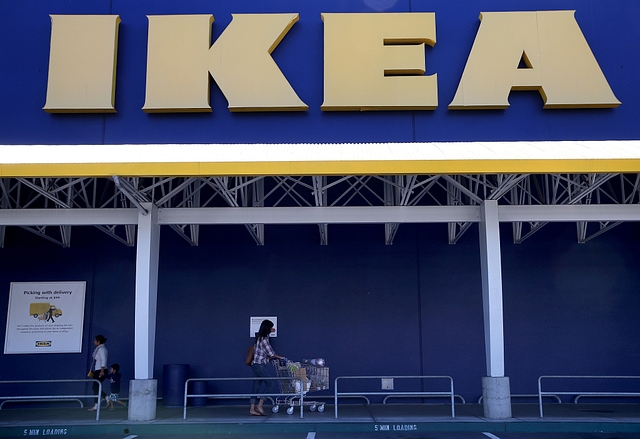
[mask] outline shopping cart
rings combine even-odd
[[[275,403],[272,408],[273,413],[277,413],[281,405],[288,405],[287,414],[291,415],[294,411],[294,407],[308,406],[311,411],[317,411],[321,413],[325,411],[325,403],[314,401],[301,401],[300,394],[302,389],[303,397],[308,392],[324,390],[329,389],[329,368],[325,366],[320,366],[314,365],[309,362],[298,362],[286,361],[274,359],[272,362],[275,368],[277,376],[283,378],[300,378],[298,379],[286,379],[278,380],[280,391],[283,394],[293,394],[290,396],[281,396],[276,398]]]

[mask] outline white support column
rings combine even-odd
[[[135,379],[148,379],[153,378],[156,319],[157,288],[160,230],[158,222],[158,211],[156,206],[151,203],[144,203],[143,206],[148,212],[147,216],[139,212],[137,249],[135,297]]]
[[[497,201],[491,200],[485,200],[480,210],[480,248],[484,322],[487,374],[491,377],[504,377],[504,347],[501,267],[500,240]]]
[[[156,413],[157,380],[153,379],[156,321],[158,268],[160,235],[160,227],[158,223],[158,209],[153,203],[143,203],[142,206],[148,213],[140,211],[138,217],[137,257],[136,262],[134,352],[134,381],[130,383],[130,393],[129,420],[141,421],[155,419]]]
[[[495,419],[511,418],[510,386],[508,377],[504,377],[504,344],[502,286],[500,238],[499,227],[498,202],[494,200],[485,200],[480,210],[480,248],[483,304],[487,377],[483,378],[483,389],[484,411],[486,417]]]

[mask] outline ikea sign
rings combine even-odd
[[[228,101],[228,109],[233,112],[280,111],[304,111],[308,109],[270,55],[299,19],[298,13],[282,14],[234,14],[232,21],[216,41],[211,43],[213,15],[148,15],[148,32],[145,99],[141,109],[147,113],[210,112],[210,80],[214,80]],[[502,109],[509,107],[508,97],[511,90],[537,90],[543,98],[545,109],[581,108],[613,108],[621,104],[612,91],[571,10],[520,12],[484,12],[479,15],[481,22],[453,99],[446,103],[449,110]],[[324,93],[321,111],[432,110],[439,106],[437,73],[426,75],[426,45],[436,48],[436,13],[322,13],[320,18],[324,24]],[[115,94],[119,15],[50,15],[52,24],[47,92],[44,110],[51,113],[116,112]]]

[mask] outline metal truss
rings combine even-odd
[[[106,213],[107,209],[136,208],[141,215],[146,215],[145,203],[153,203],[160,209],[245,208],[265,212],[273,212],[273,208],[323,208],[447,206],[480,206],[484,200],[497,200],[500,206],[541,206],[628,205],[640,203],[640,174],[495,174],[491,175],[303,176],[212,177],[168,178],[135,178],[116,176],[109,178],[0,178],[0,211],[41,212],[45,210],[90,209]],[[55,225],[39,221],[36,214],[16,225],[43,238],[65,247],[71,246],[71,225],[62,223]],[[576,221],[577,242],[584,243],[619,225],[622,221],[591,221],[587,218]],[[539,219],[534,215],[511,221],[514,243],[522,243],[551,221]],[[105,224],[93,225],[126,246],[135,245],[135,224]],[[462,215],[448,221],[448,242],[454,245],[474,222]],[[193,246],[199,245],[199,223],[169,224],[172,229]],[[265,244],[265,229],[258,213],[245,227],[258,246]],[[385,244],[391,245],[401,224],[397,222],[385,222]],[[320,245],[328,245],[328,222],[318,221]],[[0,226],[0,246],[4,246],[7,223]],[[371,218],[362,218],[362,222],[371,222]],[[294,218],[286,223],[296,223]]]

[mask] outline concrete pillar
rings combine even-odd
[[[129,394],[128,417],[128,421],[145,421],[154,420],[156,417],[157,391],[157,380],[153,379],[137,379],[129,381]]]
[[[504,419],[512,417],[510,394],[510,383],[508,377],[482,377],[482,384],[484,417],[491,419]]]
[[[503,309],[500,241],[498,203],[494,200],[485,200],[480,210],[480,250],[484,323],[487,376],[482,380],[484,412],[486,418],[501,419],[511,417],[511,407],[509,379],[504,376],[505,367],[504,358]]]

